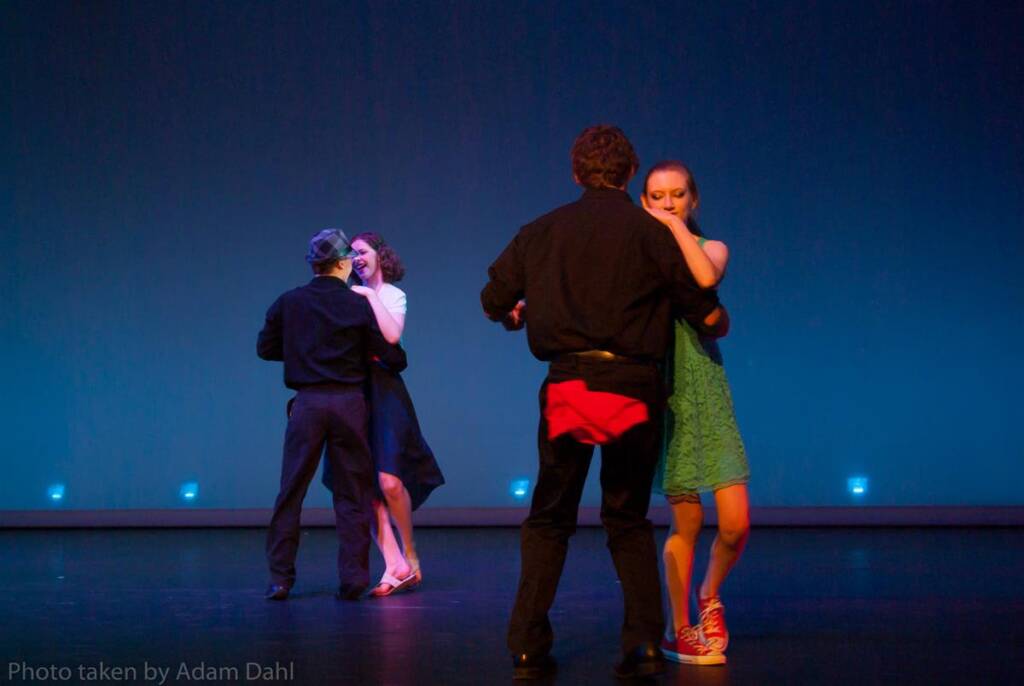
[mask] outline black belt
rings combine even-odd
[[[338,392],[363,391],[363,384],[357,383],[340,383],[332,382],[330,383],[324,383],[308,385],[295,389],[298,392],[306,392],[310,391],[319,392]]]
[[[600,361],[631,364],[636,364],[650,366],[656,366],[655,362],[651,360],[618,355],[609,351],[599,350],[588,350],[561,354],[555,357],[551,362],[560,363],[574,363],[578,361]]]

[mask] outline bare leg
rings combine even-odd
[[[718,533],[713,543],[707,571],[699,592],[702,599],[719,595],[719,590],[726,577],[741,555],[749,536],[749,512],[748,491],[745,483],[723,488],[715,492],[715,496],[718,515]]]
[[[410,570],[409,565],[400,550],[392,528],[387,506],[383,501],[373,500],[375,531],[375,540],[385,562],[385,573],[400,579],[406,578]]]
[[[698,499],[696,502],[681,502],[672,505],[673,527],[664,547],[665,576],[672,609],[673,635],[682,627],[690,625],[688,606],[695,547],[702,524],[702,507]]]
[[[401,559],[405,563],[400,570],[404,572],[397,577],[404,578],[409,574],[411,566],[414,571],[419,567],[419,559],[416,554],[416,543],[413,537],[413,505],[409,497],[409,492],[396,475],[381,471],[378,476],[384,497],[387,502],[387,510],[398,529],[398,533],[404,554],[398,553]]]

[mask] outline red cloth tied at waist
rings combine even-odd
[[[548,439],[552,440],[567,433],[578,442],[594,445],[602,445],[616,440],[630,428],[649,420],[648,408],[642,401],[614,393],[590,391],[583,380],[572,380],[567,382],[552,383],[547,386],[544,414],[548,427]]]

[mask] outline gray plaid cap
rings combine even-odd
[[[344,232],[338,229],[324,229],[311,238],[309,248],[305,258],[308,263],[313,264],[355,257],[356,253],[351,250],[351,244]]]

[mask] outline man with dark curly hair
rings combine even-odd
[[[513,656],[513,678],[537,679],[554,670],[553,633],[548,616],[563,568],[569,539],[576,529],[578,506],[595,445],[601,445],[601,517],[624,597],[625,614],[622,630],[623,659],[615,666],[615,675],[626,678],[657,674],[665,668],[659,646],[664,624],[656,548],[647,510],[662,439],[664,391],[658,366],[670,345],[672,316],[683,317],[706,335],[724,335],[728,320],[713,290],[700,290],[685,264],[670,232],[632,200],[625,190],[640,164],[629,140],[617,126],[599,125],[587,128],[576,138],[571,154],[574,179],[584,190],[582,197],[525,225],[488,270],[490,279],[480,295],[486,316],[512,330],[525,326],[531,353],[551,366],[540,392],[539,471],[529,514],[521,529],[521,574],[507,641]]]

